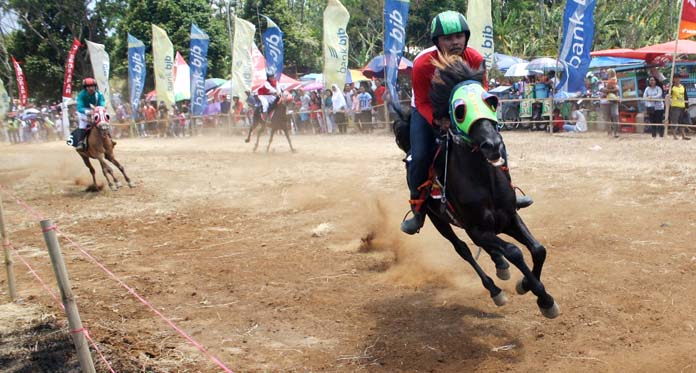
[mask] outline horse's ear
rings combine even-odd
[[[482,98],[486,103],[493,111],[497,111],[499,101],[498,97],[489,93],[485,92],[482,94]]]

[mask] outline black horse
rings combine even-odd
[[[508,173],[502,168],[503,140],[497,129],[495,110],[497,98],[486,93],[481,84],[483,77],[483,71],[473,71],[458,57],[450,57],[436,63],[437,69],[431,85],[431,99],[435,119],[450,118],[451,129],[443,132],[441,144],[434,161],[433,193],[425,202],[424,207],[427,215],[440,234],[452,243],[457,253],[473,267],[496,305],[501,306],[507,302],[507,296],[481,268],[464,241],[460,240],[452,229],[452,225],[463,228],[475,244],[487,252],[495,263],[498,277],[505,280],[510,279],[508,260],[521,271],[524,277],[517,282],[516,290],[520,295],[530,291],[537,296],[537,303],[543,315],[548,318],[555,318],[561,313],[552,296],[547,293],[541,281],[541,274],[547,251],[532,235],[517,212],[515,192],[511,184]],[[398,145],[408,153],[408,126],[410,115],[404,115],[400,108],[396,108],[400,118],[395,121],[394,128]],[[533,264],[531,271],[524,260],[523,254],[517,246],[498,237],[501,233],[507,234],[527,247],[531,253]]]
[[[290,149],[293,153],[296,152],[292,145],[290,138],[290,128],[291,124],[290,117],[287,112],[287,104],[285,100],[279,97],[276,101],[275,107],[269,108],[270,118],[261,119],[259,114],[254,116],[254,123],[250,128],[245,142],[249,142],[253,131],[261,124],[261,125],[257,132],[256,140],[253,151],[256,151],[258,147],[261,134],[265,131],[268,126],[271,130],[269,141],[266,150],[268,152],[272,143],[274,135],[277,131],[283,131],[288,142]]]

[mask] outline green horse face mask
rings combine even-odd
[[[483,119],[487,119],[497,124],[496,110],[498,103],[497,97],[486,92],[480,83],[476,81],[464,81],[455,86],[450,96],[450,105],[449,110],[450,120],[463,135],[468,136],[471,126],[477,121]]]

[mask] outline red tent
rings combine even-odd
[[[590,53],[592,57],[601,56],[606,56],[630,58],[641,59],[649,62],[654,61],[657,59],[670,60],[673,53],[675,53],[675,41],[671,41],[669,42],[663,43],[636,49],[629,49],[625,48],[594,51]],[[678,40],[676,52],[678,54],[696,54],[696,42],[689,40]]]

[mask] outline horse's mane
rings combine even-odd
[[[484,68],[483,62],[477,71],[473,69],[458,55],[453,55],[449,56],[440,56],[432,61],[436,69],[431,84],[431,89],[429,94],[433,109],[433,117],[437,119],[449,116],[449,102],[451,91],[458,83],[468,80],[474,80],[483,83],[484,75]]]

